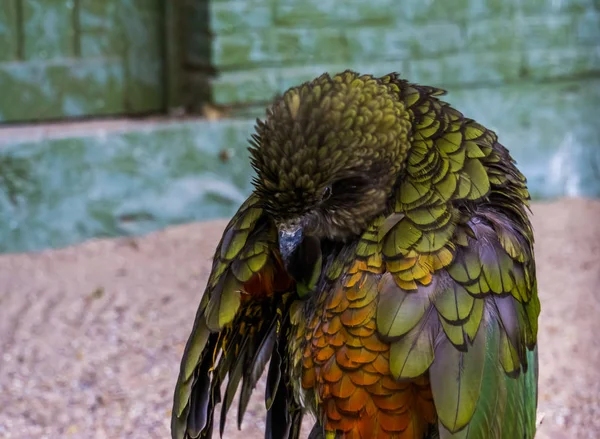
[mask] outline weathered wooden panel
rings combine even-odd
[[[5,61],[9,61],[18,59],[19,53],[19,42],[18,40],[19,34],[17,6],[17,0],[3,0],[0,4],[0,62]]]
[[[75,21],[73,0],[39,0],[37,1],[24,1],[20,2],[22,9],[23,43],[24,59],[29,60],[47,60],[74,56],[74,51],[76,38],[74,25]]]
[[[109,59],[85,59],[48,62],[29,62],[0,64],[0,121],[52,119],[67,117],[79,117],[92,114],[99,115],[118,113],[124,109],[121,97],[125,94],[125,76],[122,62],[119,58]]]
[[[120,0],[118,8],[118,23],[126,43],[124,63],[127,74],[125,108],[128,113],[140,113],[154,111],[164,108],[164,68],[163,47],[164,23],[162,19],[163,5],[162,0]]]
[[[105,31],[109,32],[114,29],[116,17],[119,1],[117,0],[104,0],[100,1],[96,0],[78,0],[79,10],[80,28],[82,32],[91,31]]]
[[[101,115],[145,113],[161,111],[165,108],[165,5],[165,0],[2,0],[0,10],[0,122],[27,121]]]

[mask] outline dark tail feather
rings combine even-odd
[[[278,378],[269,380],[271,387],[269,395],[278,400],[267,419],[267,425],[272,427],[272,439],[298,439],[302,416],[291,400],[292,396],[288,388],[287,368],[285,340],[281,333],[286,326],[284,320],[287,316],[287,303],[285,299],[278,303],[267,301],[249,304],[232,325],[221,332],[210,334],[201,354],[199,362],[189,380],[189,398],[188,403],[181,415],[173,418],[173,427],[174,437],[208,439],[212,437],[215,409],[218,404],[222,403],[219,427],[222,438],[227,420],[227,415],[239,387],[242,388],[238,413],[238,426],[241,422],[252,392],[266,365],[270,361],[270,376]],[[226,381],[225,390],[221,399],[221,387]]]
[[[247,368],[245,371],[243,384],[239,401],[238,418],[238,428],[241,428],[242,420],[252,393],[255,387],[272,355],[278,334],[277,330],[280,323],[280,319],[273,319],[273,323],[265,330],[265,335],[261,335],[261,342],[248,366],[250,373]]]
[[[324,439],[324,430],[322,425],[318,422],[316,422],[309,434],[308,439]]]
[[[283,320],[283,324],[278,334],[271,358],[267,379],[266,397],[267,415],[265,434],[265,439],[299,439],[303,415],[301,408],[297,405],[293,398],[293,393],[289,379],[289,368],[287,352],[287,339],[288,325],[287,316]]]
[[[212,416],[212,410],[210,402],[211,393],[209,390],[212,384],[210,378],[209,371],[212,361],[209,354],[216,347],[218,335],[213,333],[209,338],[200,366],[197,370],[190,398],[190,407],[187,422],[187,426],[188,434],[194,437],[199,437],[204,428],[209,424]],[[211,436],[202,436],[206,438]]]

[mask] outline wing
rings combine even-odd
[[[287,384],[280,376],[286,372],[280,353],[286,348],[278,345],[284,338],[282,334],[292,283],[282,267],[277,247],[276,231],[258,204],[258,198],[253,195],[241,207],[227,226],[214,256],[212,269],[205,292],[199,305],[192,331],[185,348],[175,392],[171,426],[173,438],[212,438],[214,408],[222,401],[220,428],[222,434],[228,411],[241,381],[242,387],[238,412],[238,428],[241,423],[250,396],[268,361],[272,358],[269,375],[269,391],[267,431],[274,438],[287,436],[292,424],[299,424],[298,414],[292,417],[293,408],[285,393]],[[224,397],[221,397],[221,385],[228,376]],[[274,398],[279,398],[281,404],[272,407]]]
[[[434,97],[444,93],[440,90],[412,85],[391,75],[383,79],[397,85],[400,96],[414,116],[414,137],[404,178],[399,187],[393,214],[381,220],[378,242],[371,245],[368,257],[381,253],[386,272],[380,282],[377,315],[377,330],[390,344],[390,370],[397,379],[411,379],[428,372],[438,417],[440,438],[534,438],[537,400],[537,321],[540,309],[535,274],[532,231],[526,210],[529,197],[525,181],[505,148],[497,142],[496,135]]]

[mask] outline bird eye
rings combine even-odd
[[[325,201],[331,197],[332,193],[332,191],[331,186],[328,186],[324,188],[321,196],[321,201]]]

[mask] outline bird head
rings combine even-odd
[[[347,71],[333,76],[323,75],[312,81],[290,89],[274,102],[267,112],[266,120],[258,121],[250,150],[252,165],[256,172],[254,183],[267,211],[278,226],[280,252],[286,264],[302,242],[311,239],[313,246],[325,239],[334,242],[344,242],[363,232],[371,220],[389,207],[394,186],[404,165],[410,142],[411,123],[404,103],[399,100],[398,86],[374,77]]]

